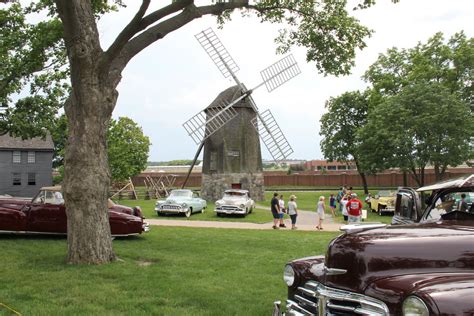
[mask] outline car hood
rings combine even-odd
[[[218,203],[228,205],[239,205],[247,203],[245,202],[247,201],[243,198],[224,198],[217,201],[215,202]]]
[[[327,276],[326,281],[328,285],[360,292],[369,284],[375,280],[395,275],[423,273],[452,272],[461,272],[472,271],[474,264],[474,222],[469,223],[452,221],[439,221],[441,222],[410,225],[399,225],[353,233],[343,234],[332,241],[328,249],[326,265],[330,268],[334,268],[347,270],[346,274]]]
[[[380,197],[378,200],[379,203],[394,202],[395,198],[396,197]]]
[[[164,203],[169,204],[179,204],[187,202],[191,200],[190,198],[184,197],[170,197],[172,198],[167,198]]]

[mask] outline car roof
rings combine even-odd
[[[418,192],[435,190],[451,188],[457,188],[474,187],[474,174],[470,174],[460,178],[447,180],[446,181],[438,182],[438,183],[418,188],[417,190]]]

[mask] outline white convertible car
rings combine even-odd
[[[224,214],[233,214],[246,215],[252,212],[255,205],[255,202],[249,197],[249,193],[247,190],[234,189],[230,190],[225,190],[223,198],[215,202],[215,211],[218,217]]]

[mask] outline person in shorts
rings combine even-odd
[[[292,226],[291,229],[293,230],[297,229],[296,224],[297,216],[298,214],[296,201],[296,197],[295,195],[291,195],[290,197],[290,201],[288,203],[288,213],[291,219]]]
[[[361,222],[362,209],[363,207],[362,202],[358,199],[356,194],[352,192],[351,197],[351,199],[349,200],[347,204],[348,220],[349,223],[360,222]]]
[[[337,217],[336,216],[336,197],[335,199],[334,194],[330,194],[329,204],[330,210],[332,214],[333,218]]]
[[[273,218],[273,229],[277,229],[280,227],[278,227],[280,216],[279,202],[278,197],[278,193],[274,193],[273,197],[271,201],[271,210]]]
[[[286,228],[286,226],[284,223],[284,214],[286,213],[285,204],[283,197],[283,195],[280,195],[279,198],[279,211],[280,209],[279,218],[279,227]]]

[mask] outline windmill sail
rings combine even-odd
[[[293,153],[293,150],[281,130],[278,124],[269,109],[267,109],[258,116],[252,120],[252,124],[259,134],[261,138],[267,149],[275,161],[283,160]]]

